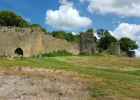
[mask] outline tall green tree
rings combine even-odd
[[[108,30],[101,29],[97,30],[97,32],[98,37],[100,37],[100,38],[97,43],[97,47],[103,50],[107,50],[110,46],[112,42],[117,42],[118,40],[114,37],[112,36]]]
[[[23,27],[30,27],[30,24],[24,19],[20,16],[13,12],[8,10],[3,10],[1,11],[0,12],[0,26],[10,26]]]
[[[102,29],[98,29],[97,32],[97,34],[99,38],[103,38],[109,36],[111,36],[110,32],[107,30]]]
[[[130,38],[124,37],[119,40],[121,49],[124,51],[127,51],[137,49],[139,47],[137,43],[136,45],[136,41],[131,40]]]

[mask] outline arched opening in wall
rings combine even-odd
[[[15,51],[15,55],[16,54],[20,57],[22,58],[23,56],[23,50],[21,48],[17,48]]]

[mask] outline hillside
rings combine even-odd
[[[69,56],[67,57],[55,57],[33,58],[27,58],[12,60],[8,60],[5,58],[0,58],[0,72],[1,76],[0,81],[0,97],[4,100],[10,99],[13,100],[25,99],[32,100],[36,100],[40,99],[45,100],[73,100],[71,99],[80,100],[139,100],[140,98],[140,59],[134,58],[121,57],[109,56]]]

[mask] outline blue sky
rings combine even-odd
[[[109,30],[112,35],[119,39],[122,37],[128,37],[136,41],[140,47],[140,12],[139,14],[140,6],[140,1],[138,0],[86,0],[0,0],[0,10],[10,10],[21,16],[25,19],[27,20],[31,23],[38,23],[42,25],[49,32],[53,31],[54,30],[59,30],[61,29],[68,32],[78,33],[82,31],[86,31],[89,28],[94,28],[94,32],[96,36],[96,31],[101,28]],[[137,57],[140,57],[140,48],[136,51]]]

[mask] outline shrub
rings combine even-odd
[[[81,56],[88,56],[90,55],[84,52],[82,52],[78,54]]]
[[[68,52],[64,50],[58,50],[57,52],[53,51],[55,52],[45,53],[44,53],[40,56],[45,57],[50,57],[63,56],[72,56],[73,54]]]
[[[96,53],[92,56],[105,56],[101,53]]]

